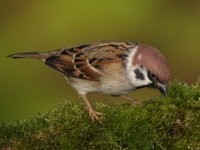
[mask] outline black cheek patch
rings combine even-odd
[[[84,76],[85,75],[81,74],[80,73],[79,78],[84,78]]]
[[[136,78],[142,80],[144,80],[144,75],[138,70],[140,69],[135,69],[137,70],[134,70],[135,75],[136,73]]]

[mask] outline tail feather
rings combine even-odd
[[[47,55],[45,57],[45,54],[41,53],[34,52],[30,52],[28,53],[18,53],[9,55],[6,57],[17,58],[30,58],[41,59],[45,59]]]
[[[9,55],[6,57],[17,58],[26,58],[41,59],[45,59],[52,56],[56,56],[60,54],[60,50],[54,50],[56,51],[42,52],[32,52],[18,53]]]

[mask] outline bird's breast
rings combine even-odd
[[[68,78],[68,82],[69,82],[71,86],[79,92],[83,94],[92,93],[101,93],[114,95],[118,95],[130,92],[134,90],[135,88],[134,86],[130,84],[129,80],[126,75],[124,70],[121,64],[110,64],[110,65],[104,68],[100,77],[98,81],[86,80],[69,76]]]

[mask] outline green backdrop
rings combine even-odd
[[[18,118],[28,119],[32,116],[50,109],[60,103],[64,103],[65,98],[79,102],[83,102],[77,95],[76,91],[71,88],[66,82],[63,75],[47,67],[41,62],[37,60],[26,59],[14,60],[5,57],[10,54],[20,52],[45,51],[82,44],[88,42],[109,40],[114,41],[135,41],[153,46],[160,50],[165,56],[171,68],[171,81],[173,82],[175,78],[179,78],[180,81],[184,81],[190,84],[195,82],[200,74],[200,0],[185,1],[163,0],[150,0],[152,1],[142,0],[138,1],[134,0],[119,0],[101,1],[87,0],[83,1],[61,0],[55,1],[51,0],[47,1],[32,0],[28,1],[20,0],[1,0],[0,3],[0,94],[0,121],[5,121],[7,122],[14,121]],[[158,91],[151,89],[143,89],[126,95],[140,99],[148,99],[160,95]],[[105,101],[108,103],[121,103],[126,101],[118,98],[114,98],[108,95],[98,94],[90,94],[88,97],[91,102],[100,101]]]

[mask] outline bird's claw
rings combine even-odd
[[[128,97],[123,95],[120,95],[118,96],[129,101],[133,104],[142,104],[144,102],[139,101],[136,99]]]
[[[98,120],[101,125],[102,125],[102,122],[97,115],[102,116],[103,114],[99,112],[94,111],[93,108],[90,108],[86,107],[86,109],[87,109],[92,120],[93,123],[95,119]]]

